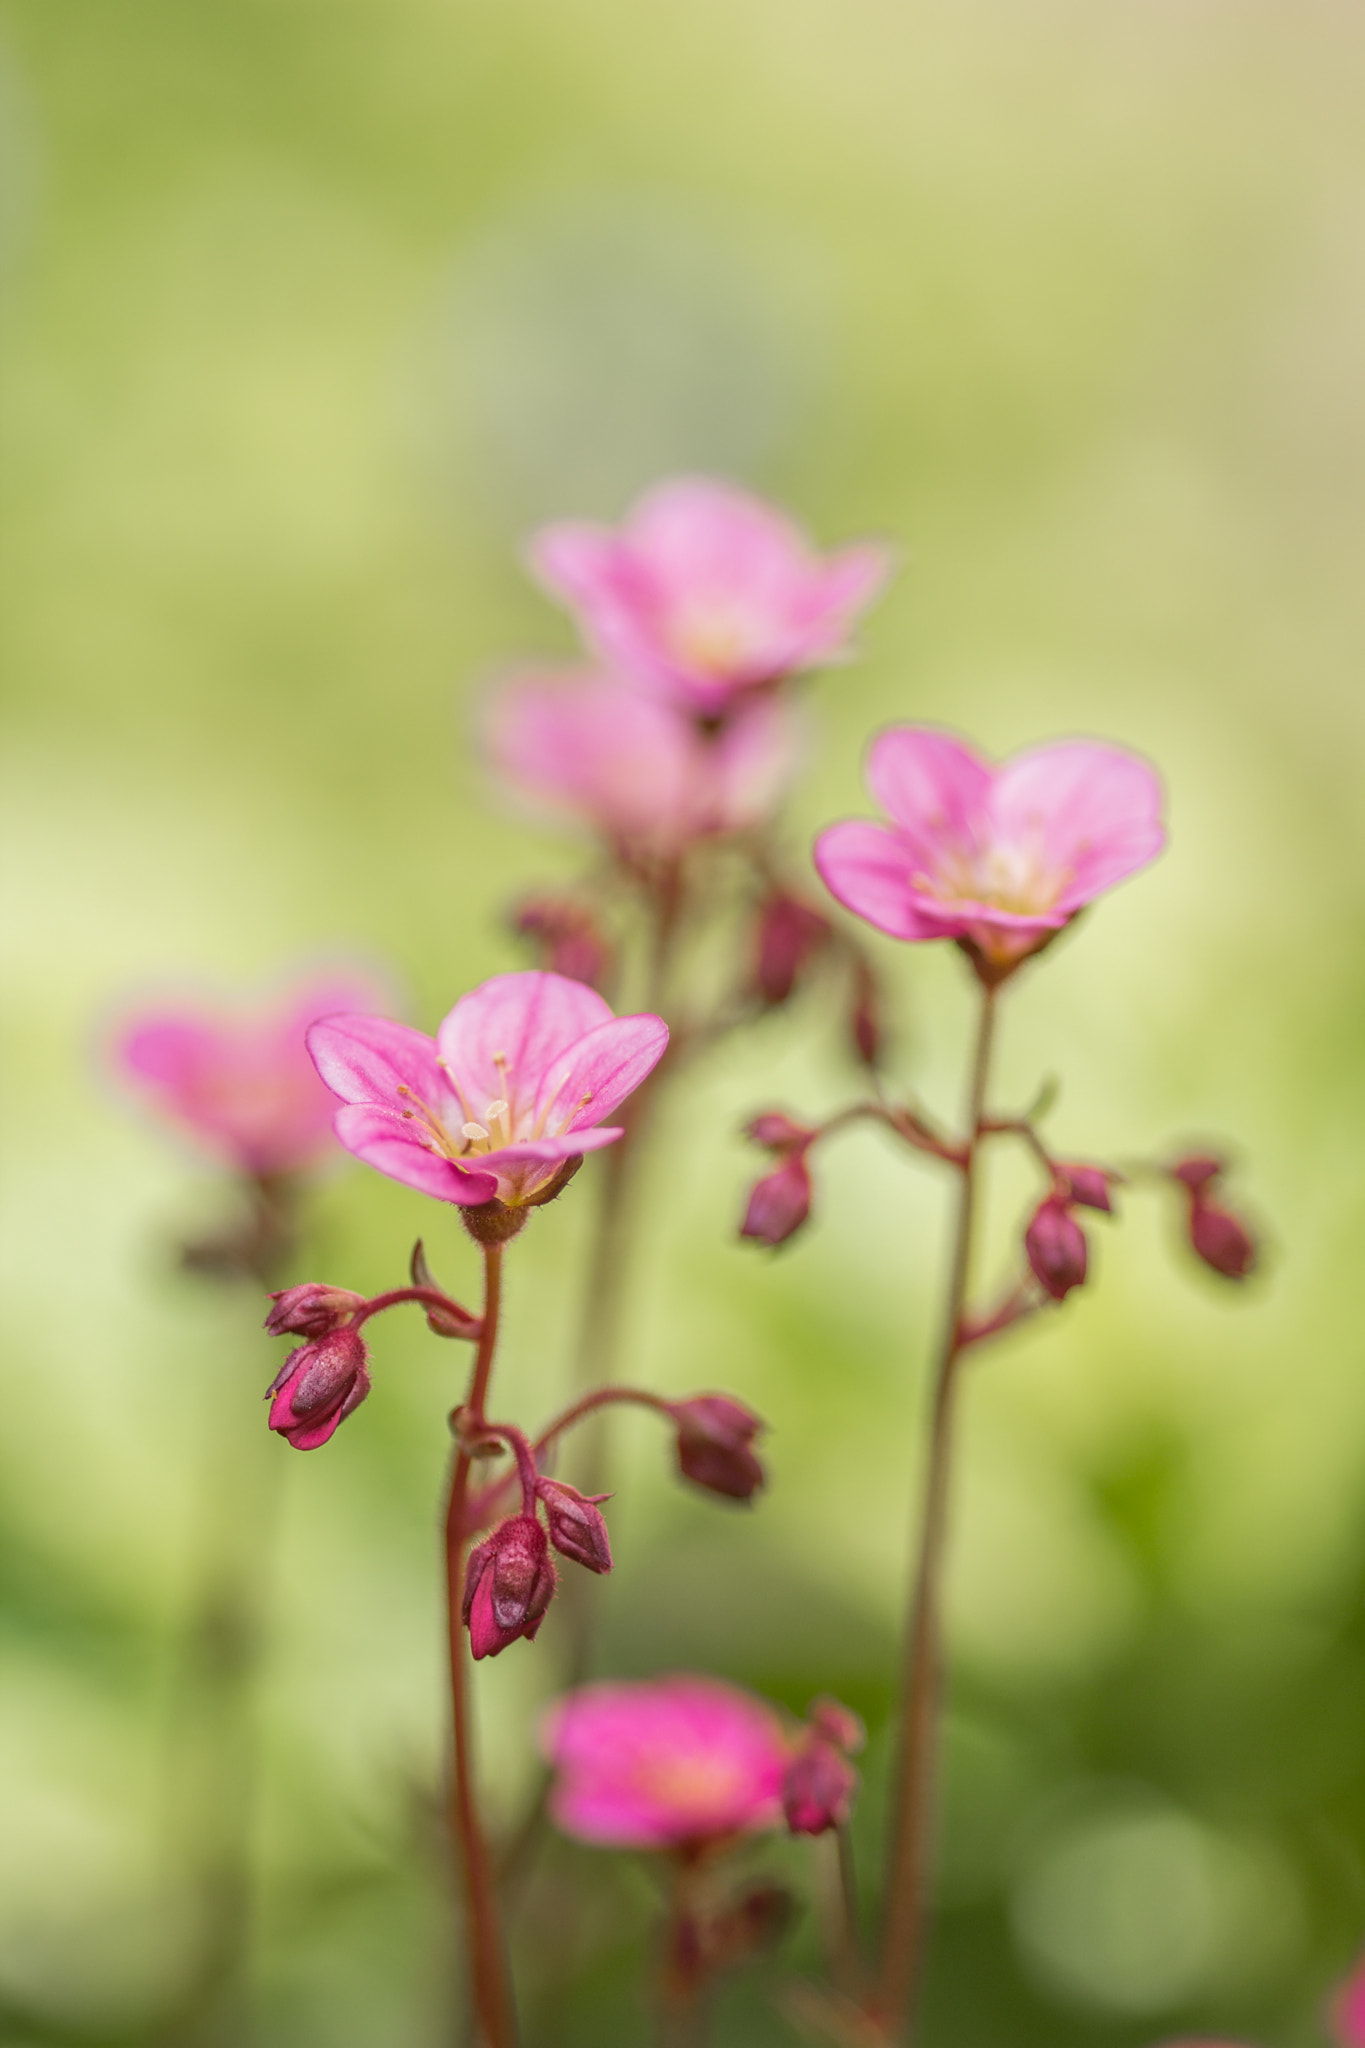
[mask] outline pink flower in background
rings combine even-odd
[[[557,1775],[549,1799],[551,1815],[565,1832],[600,1846],[655,1849],[687,1847],[778,1826],[782,1819],[782,1789],[793,1750],[777,1713],[755,1695],[710,1678],[679,1674],[651,1681],[594,1683],[568,1695],[550,1710],[544,1725],[543,1748]]]
[[[1330,2016],[1332,2035],[1341,2048],[1365,2048],[1365,1957],[1362,1957],[1337,1991],[1331,2003]]]
[[[955,736],[932,727],[893,727],[876,738],[869,754],[867,784],[891,822],[845,821],[826,829],[816,842],[815,863],[828,888],[843,905],[891,936],[912,941],[954,937],[968,942],[991,968],[1006,970],[1042,944],[1091,900],[1153,859],[1164,845],[1161,783],[1151,766],[1126,751],[1092,742],[1072,741],[1031,749],[995,767]]]
[[[616,1018],[603,998],[583,984],[549,972],[530,971],[497,976],[459,999],[433,1038],[383,1017],[342,1014],[312,1025],[307,1041],[320,1075],[344,1106],[335,1115],[336,1134],[346,1148],[394,1179],[443,1200],[470,1207],[496,1200],[515,1207],[542,1193],[570,1161],[617,1140],[623,1131],[598,1126],[651,1072],[667,1047],[668,1027],[652,1014]]]
[[[671,854],[697,839],[751,827],[771,815],[788,781],[796,758],[796,736],[789,710],[769,698],[746,705],[721,731],[709,734],[666,704],[638,694],[625,683],[592,671],[535,672],[510,679],[495,701],[489,727],[489,751],[500,772],[528,794],[586,822],[625,848]]]
[[[157,1109],[244,1173],[266,1178],[305,1168],[331,1146],[334,1102],[319,1079],[305,1045],[306,1028],[316,1019],[335,1011],[369,1008],[387,998],[375,981],[333,973],[297,983],[270,1002],[254,1007],[185,1003],[154,1009],[129,1021],[116,1040],[115,1056],[124,1079]]]
[[[853,622],[884,582],[892,559],[886,548],[865,543],[822,558],[797,527],[765,502],[729,485],[697,477],[662,483],[639,501],[619,530],[576,521],[542,528],[531,544],[531,563],[543,585],[570,605],[590,646],[638,685],[704,718],[726,712],[737,694],[844,655]]]

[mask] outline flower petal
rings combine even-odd
[[[393,1179],[431,1196],[463,1206],[477,1205],[494,1198],[499,1193],[496,1178],[480,1164],[477,1169],[466,1169],[428,1148],[413,1133],[413,1126],[397,1112],[367,1104],[343,1106],[335,1116],[335,1133],[345,1148]]]
[[[913,855],[904,837],[887,827],[865,820],[850,820],[833,825],[819,835],[813,851],[814,864],[828,889],[842,905],[891,936],[909,941],[957,935],[965,927],[962,918],[937,916],[927,911],[911,887]]]
[[[550,972],[533,970],[494,977],[460,999],[438,1029],[438,1045],[452,1077],[463,1096],[469,1115],[477,1119],[488,1102],[503,1096],[518,1110],[537,1098],[543,1072],[557,1056],[593,1028],[613,1018],[607,1001],[584,984]]]
[[[979,846],[987,821],[994,773],[991,766],[955,735],[930,727],[901,726],[888,729],[875,739],[869,751],[866,780],[871,793],[903,833],[915,865],[931,875],[944,851],[969,852]]]
[[[564,1133],[585,1131],[611,1113],[653,1071],[668,1045],[668,1026],[657,1016],[643,1014],[606,1020],[569,1047],[545,1070],[536,1099],[536,1116]]]
[[[1069,871],[1072,879],[1059,898],[1059,906],[1073,910],[1152,860],[1165,844],[1162,784],[1155,770],[1138,755],[1093,742],[1073,741],[1034,749],[1012,758],[999,771],[991,803],[993,821],[1002,838],[1039,840],[1050,865]]]
[[[397,1107],[400,1084],[435,1106],[448,1093],[437,1060],[436,1041],[409,1026],[382,1017],[354,1014],[320,1019],[309,1027],[305,1041],[320,1076],[333,1093],[347,1104],[382,1103]]]

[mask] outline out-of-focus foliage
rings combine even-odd
[[[431,0],[10,1],[0,96],[3,602],[6,1155],[0,1733],[0,2038],[114,2040],[171,1982],[186,1934],[169,1714],[179,1621],[202,1558],[238,1548],[267,1588],[255,1983],[260,2041],[321,2048],[448,2037],[451,1952],[434,1798],[443,1719],[434,1511],[458,1357],[397,1316],[377,1334],[374,1396],[316,1458],[267,1440],[259,1395],[277,1362],[254,1301],[175,1278],[161,1245],[216,1213],[213,1177],[118,1103],[98,1063],[102,1022],[128,990],[191,977],[243,982],[320,951],[395,958],[428,1029],[459,991],[520,959],[499,919],[518,890],[571,872],[576,850],[516,818],[485,782],[469,741],[483,676],[510,654],[568,649],[567,627],[515,570],[517,536],[546,513],[614,512],[663,466],[726,468],[791,503],[826,543],[878,529],[905,543],[905,571],[866,629],[864,660],[812,688],[813,749],[791,836],[858,804],[862,737],[897,715],[954,723],[997,752],[1058,732],[1098,732],[1148,753],[1169,777],[1173,845],[1009,993],[1000,1091],[1020,1104],[1055,1070],[1059,1149],[1114,1160],[1155,1141],[1235,1132],[1272,1245],[1266,1277],[1235,1294],[1178,1255],[1176,1215],[1131,1192],[1121,1232],[1095,1226],[1097,1283],[973,1368],[953,1557],[951,1767],[931,2043],[1092,2048],[1209,2026],[1291,2048],[1319,2039],[1319,1994],[1365,1933],[1365,1363],[1360,1356],[1365,472],[1365,21],[1331,3],[799,0],[437,5]],[[944,1190],[863,1131],[823,1165],[817,1225],[774,1262],[732,1238],[753,1161],[734,1133],[754,1107],[832,1108],[857,1085],[816,1029],[818,1004],[772,1020],[677,1092],[659,1135],[632,1307],[631,1370],[666,1390],[726,1385],[772,1420],[773,1491],[750,1516],[679,1494],[646,1418],[624,1430],[600,1665],[623,1674],[701,1664],[802,1707],[817,1689],[852,1700],[873,1728],[861,1848],[870,1859]],[[521,1939],[536,2042],[633,2043],[652,1885],[639,1866],[561,1846],[524,1902]],[[592,1167],[515,1249],[504,1382],[509,1408],[532,1419],[563,1390]],[[304,1271],[366,1289],[396,1283],[418,1230],[455,1291],[472,1290],[471,1252],[420,1197],[341,1165],[324,1186]],[[945,1111],[957,1099],[966,1004],[955,960],[877,945],[904,1004],[898,1066]],[[479,1677],[495,1808],[510,1815],[533,1779],[533,1718],[556,1669],[556,1620]],[[725,2040],[787,2039],[758,1980],[725,2006]],[[1024,1187],[1001,1170],[995,1225],[1011,1224]]]

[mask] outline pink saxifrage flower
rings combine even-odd
[[[933,728],[902,726],[881,733],[870,750],[866,780],[891,822],[851,820],[829,827],[816,840],[815,863],[828,888],[843,905],[891,936],[912,941],[946,938],[963,940],[992,971],[1007,971],[1069,922],[1084,905],[1156,857],[1165,843],[1160,780],[1148,763],[1122,750],[1090,741],[1067,741],[1032,749],[994,766],[953,734]]]
[[[652,1014],[616,1018],[603,998],[583,984],[546,971],[530,971],[497,976],[459,999],[433,1038],[383,1017],[344,1014],[313,1024],[307,1040],[319,1073],[344,1106],[335,1115],[335,1130],[343,1145],[383,1173],[436,1198],[469,1207],[496,1200],[515,1208],[541,1197],[569,1161],[616,1141],[623,1131],[600,1124],[651,1072],[667,1046],[667,1026]]]
[[[861,544],[822,559],[799,529],[768,504],[728,484],[702,478],[681,478],[659,485],[639,501],[619,530],[576,521],[551,525],[533,537],[531,563],[543,585],[569,603],[591,647],[633,683],[703,718],[725,713],[739,694],[844,655],[853,621],[887,578],[890,553],[879,545]]]
[[[713,1679],[679,1674],[650,1681],[594,1683],[566,1696],[551,1709],[544,1724],[543,1748],[557,1775],[549,1797],[550,1814],[565,1832],[598,1846],[647,1849],[690,1848],[781,1825],[783,1784],[793,1751],[779,1716],[758,1697]]]
[[[373,980],[335,974],[299,981],[270,1002],[253,1007],[187,1002],[152,1010],[127,1022],[115,1044],[115,1058],[125,1080],[157,1109],[240,1171],[262,1179],[300,1170],[331,1148],[334,1101],[319,1079],[305,1045],[306,1028],[317,1018],[338,1011],[369,1007],[385,999]]]
[[[642,695],[623,681],[592,671],[550,672],[541,670],[510,677],[495,699],[487,729],[491,759],[508,780],[533,797],[590,824],[614,845],[629,851],[671,854],[699,839],[741,831],[771,815],[791,775],[798,749],[791,710],[771,698],[747,703],[721,730],[708,732],[670,705]]]

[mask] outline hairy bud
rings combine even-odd
[[[1037,1208],[1025,1232],[1025,1248],[1029,1264],[1036,1278],[1054,1300],[1061,1301],[1073,1288],[1082,1284],[1087,1275],[1088,1249],[1084,1233],[1065,1202],[1055,1196],[1049,1196]]]
[[[298,1450],[314,1449],[329,1439],[342,1422],[365,1399],[370,1390],[367,1349],[359,1332],[349,1325],[342,1326],[292,1352],[267,1391],[267,1398],[273,1397],[268,1421],[270,1429],[283,1436]]]
[[[776,1247],[791,1238],[809,1218],[813,1194],[812,1180],[803,1152],[793,1152],[769,1173],[758,1180],[751,1189],[740,1229],[741,1237]]]
[[[677,1429],[677,1459],[682,1475],[702,1488],[726,1498],[747,1501],[765,1485],[765,1470],[751,1446],[764,1427],[759,1417],[739,1403],[723,1395],[704,1395],[668,1405]]]
[[[565,1482],[541,1477],[537,1487],[538,1496],[546,1512],[550,1541],[558,1552],[594,1572],[604,1574],[613,1568],[607,1526],[598,1506],[611,1495],[586,1496]]]
[[[298,1334],[311,1338],[324,1336],[349,1321],[356,1310],[365,1306],[366,1297],[347,1290],[320,1283],[304,1283],[282,1291],[272,1293],[270,1297],[274,1305],[265,1320],[264,1329],[271,1335]]]
[[[557,1577],[549,1557],[546,1533],[535,1515],[524,1513],[504,1520],[470,1553],[466,1567],[463,1619],[469,1630],[474,1660],[496,1655],[520,1637],[533,1641],[556,1589]]]

